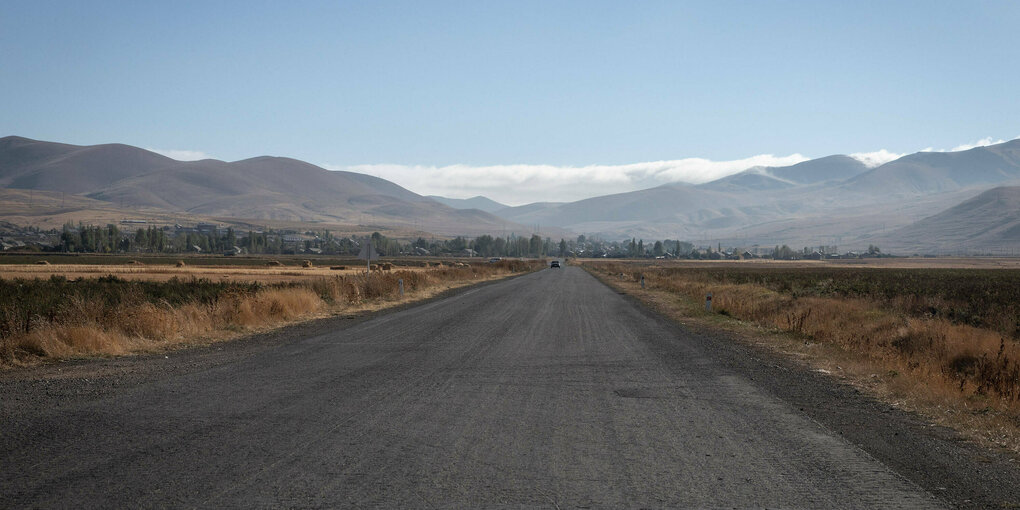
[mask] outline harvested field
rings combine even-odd
[[[365,274],[364,270],[332,270],[328,267],[298,268],[264,267],[180,267],[168,265],[95,265],[3,266],[0,279],[0,367],[32,364],[51,359],[86,356],[130,354],[233,338],[254,331],[277,327],[297,320],[383,308],[404,302],[427,298],[448,289],[543,268],[544,261],[507,261],[497,264],[476,264],[453,268],[394,268],[390,271]],[[398,280],[403,280],[404,295],[399,293]]]
[[[91,264],[7,265],[0,265],[0,278],[4,279],[25,278],[29,279],[36,278],[46,279],[56,275],[69,279],[90,278],[107,275],[113,275],[127,280],[166,281],[172,278],[188,278],[227,279],[246,282],[275,283],[298,281],[337,276],[339,274],[363,274],[365,270],[364,266],[347,266],[342,270],[321,266],[306,267],[277,265],[255,266],[179,266],[175,263],[162,265],[136,264],[121,265]],[[395,269],[405,271],[427,271],[422,267],[402,267],[396,266]]]

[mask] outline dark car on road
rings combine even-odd
[[[560,268],[560,262],[557,260],[555,260],[551,262],[550,267],[553,268]]]

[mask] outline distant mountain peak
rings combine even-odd
[[[812,184],[833,181],[843,181],[866,171],[867,167],[861,162],[846,155],[832,155],[782,167],[755,166],[741,172],[698,186],[704,189],[712,189],[729,191],[742,190],[770,190],[793,186]]]
[[[28,138],[12,135],[0,138],[0,144],[7,144],[30,143],[37,141]]]
[[[456,209],[476,209],[491,213],[497,211],[508,208],[508,206],[495,201],[480,195],[465,199],[456,199],[433,195],[426,197],[435,201]]]

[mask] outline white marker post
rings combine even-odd
[[[402,298],[404,295],[404,284],[403,279],[398,279],[399,289],[399,294]]]
[[[706,301],[705,308],[707,312],[711,312],[712,297],[712,293],[708,293],[706,297]]]

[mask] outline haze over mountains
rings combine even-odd
[[[701,185],[675,183],[639,191],[603,196],[564,204],[534,204],[494,211],[498,215],[519,223],[550,225],[611,238],[630,237],[683,239],[741,246],[787,244],[800,247],[833,244],[860,247],[882,239],[892,244],[889,232],[942,212],[958,204],[996,186],[1020,183],[1020,139],[958,152],[918,152],[871,169],[855,159],[839,154],[778,168],[755,168]],[[942,245],[971,250],[1007,246],[1011,241],[993,236],[970,240],[961,238],[948,245],[937,243],[938,231],[924,227],[929,242],[895,243],[898,250],[912,251]],[[976,232],[1016,212],[1003,201],[1000,208],[990,207],[969,216],[970,231]]]
[[[131,146],[117,144],[81,146],[31,140],[14,136],[0,139],[0,188],[60,192],[103,204],[151,208],[210,217],[412,227],[445,235],[543,231],[554,236],[585,233],[606,238],[678,239],[739,246],[787,244],[796,247],[834,244],[851,249],[877,243],[888,251],[911,252],[1002,250],[1017,246],[1020,188],[995,188],[1020,184],[1020,140],[955,152],[919,152],[871,169],[848,155],[828,156],[784,167],[757,167],[701,185],[674,183],[638,191],[596,197],[567,203],[547,202],[508,207],[483,197],[460,199],[421,196],[391,182],[364,174],[328,170],[294,159],[263,156],[235,162],[208,160],[182,162]]]
[[[875,240],[892,251],[909,251],[929,254],[956,253],[968,250],[1020,254],[1020,186],[1005,186],[991,189],[942,212],[896,230]]]

